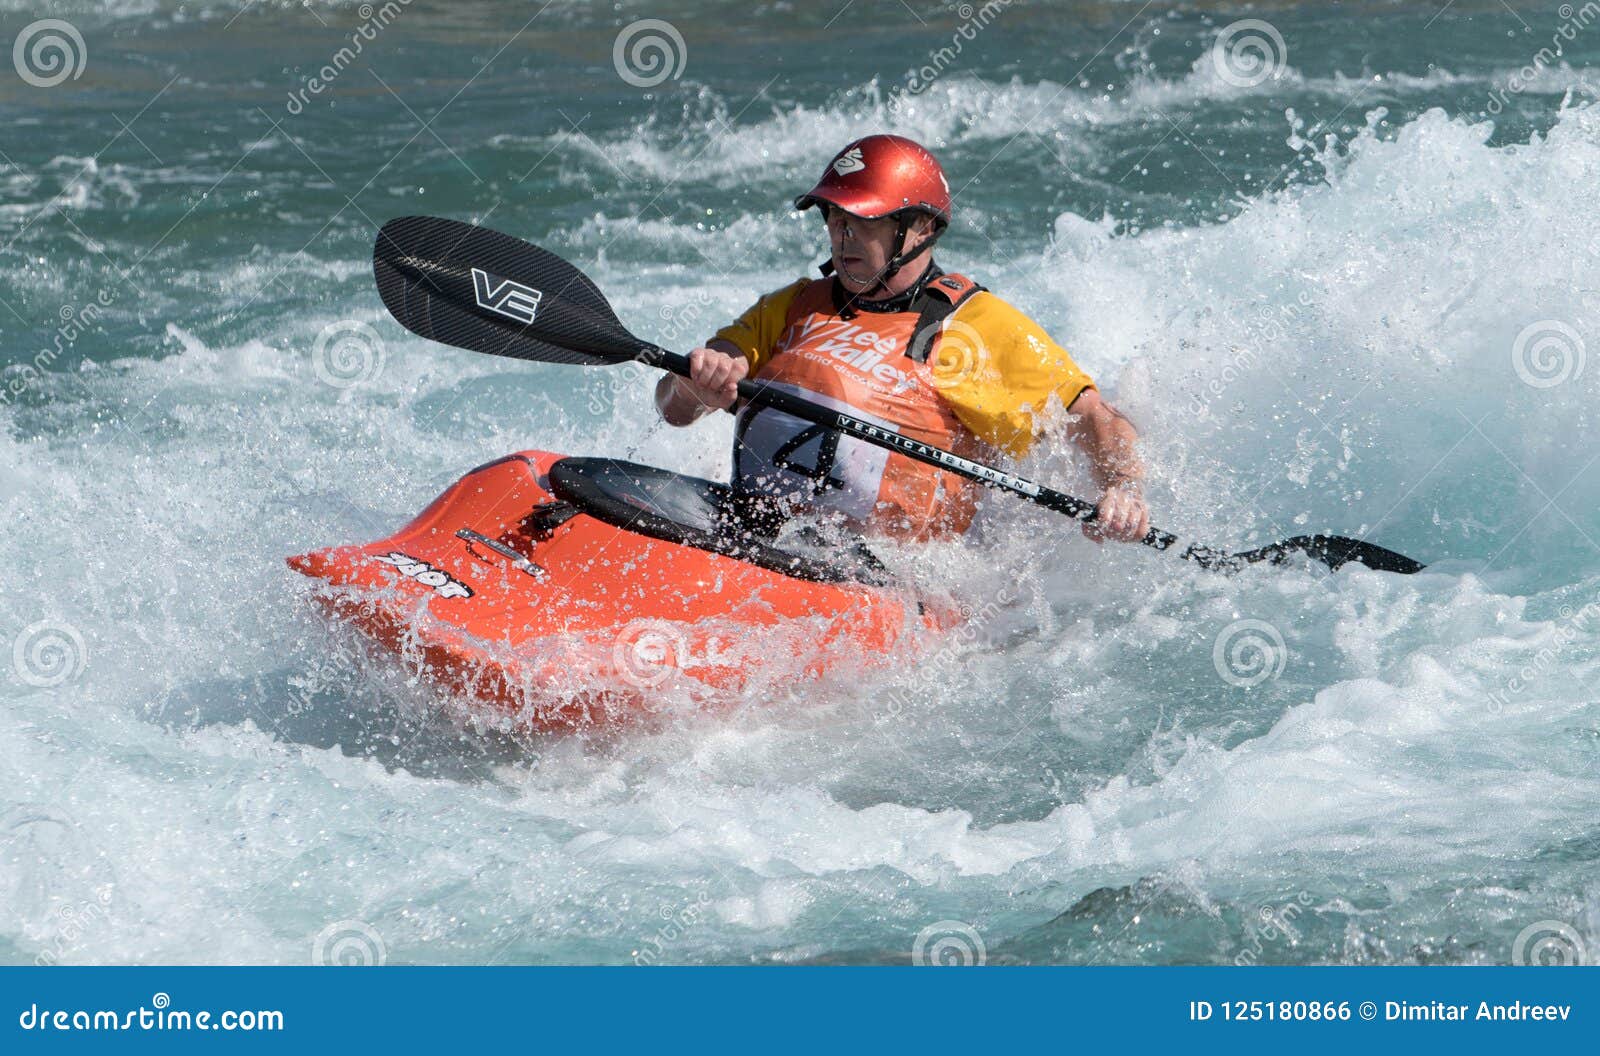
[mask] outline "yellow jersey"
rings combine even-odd
[[[1021,311],[991,292],[981,291],[963,301],[944,322],[939,347],[930,363],[932,384],[962,424],[979,439],[1014,456],[1024,455],[1040,432],[1052,395],[1067,409],[1094,382],[1041,327]],[[735,321],[717,331],[715,337],[738,348],[750,364],[750,377],[759,377],[783,336],[796,298],[816,280],[802,279],[761,297]],[[862,312],[860,318],[871,318],[871,312]]]

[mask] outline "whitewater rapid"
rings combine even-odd
[[[166,166],[64,154],[3,174],[12,297],[44,315],[108,289],[106,316],[0,414],[0,640],[13,646],[0,721],[0,956],[17,961],[305,961],[323,933],[379,935],[389,962],[906,961],[924,929],[958,922],[982,937],[989,961],[1507,961],[1518,933],[1544,921],[1600,935],[1594,813],[1600,802],[1600,469],[1593,448],[1600,334],[1600,115],[1575,68],[1548,74],[1549,125],[1508,142],[1483,116],[1419,106],[1396,118],[1381,96],[1488,90],[1512,64],[1472,72],[1386,75],[1350,131],[1316,130],[1279,107],[1258,139],[1281,153],[1217,202],[1151,219],[1149,202],[1068,208],[1051,188],[977,195],[941,254],[1038,318],[1143,430],[1157,523],[1187,538],[1238,548],[1318,530],[1365,537],[1429,563],[1421,575],[1257,569],[1217,578],[1137,547],[1094,547],[1046,513],[1000,504],[981,554],[944,549],[900,558],[975,610],[1007,597],[978,639],[953,645],[935,680],[908,669],[759,692],[723,716],[672,711],[642,730],[530,740],[471,728],[456,702],[320,622],[284,555],[389,533],[471,465],[525,447],[614,455],[725,479],[731,420],[676,431],[653,424],[649,377],[510,363],[429,345],[390,324],[369,285],[365,220],[350,213],[314,251],[266,233],[281,222],[308,237],[327,216],[290,194],[306,170],[289,138],[260,128]],[[706,114],[734,115],[737,100],[708,86],[693,96],[682,128],[657,115],[629,117],[619,129],[480,138],[469,162],[519,172],[548,151],[552,197],[622,169],[647,182],[698,159],[684,212],[638,216],[580,193],[550,226],[537,208],[487,219],[579,259],[639,335],[683,347],[815,263],[816,233],[779,193],[868,117],[947,147],[967,174],[1019,130],[999,118],[1057,107],[1057,124],[1034,127],[1091,187],[1106,126],[1149,137],[1147,106],[1273,108],[1255,93],[1241,103],[1191,65],[1137,75],[1125,98],[1045,79],[949,78],[910,113],[888,113],[875,86],[739,118],[725,137]],[[118,276],[95,253],[129,250],[103,221],[205,186],[254,141],[263,205],[245,245],[155,253],[146,272]],[[477,215],[436,149],[428,195],[395,192],[391,209]],[[1066,490],[1089,490],[1083,467],[1058,444],[1020,467]],[[89,230],[30,253],[45,203]],[[350,323],[362,340],[355,365],[330,358],[325,333]],[[1294,74],[1304,94],[1348,92],[1350,71]]]

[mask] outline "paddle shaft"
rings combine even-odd
[[[1085,522],[1095,519],[1096,505],[1014,474],[1010,474],[836,410],[829,409],[776,388],[747,379],[738,382],[738,394],[747,401],[772,408],[828,428],[832,428],[873,445],[902,454],[914,460],[1025,498],[1035,504]],[[687,379],[692,375],[688,356],[652,346],[639,357]],[[1139,542],[1162,552],[1178,541],[1175,535],[1152,527]],[[1185,552],[1185,558],[1201,556]],[[1206,549],[1190,547],[1196,552]]]
[[[385,223],[374,245],[374,276],[385,305],[400,323],[423,337],[483,353],[537,362],[593,366],[636,362],[690,377],[689,359],[638,339],[625,328],[599,288],[574,265],[547,250],[496,231],[438,217],[409,216]],[[741,397],[1022,498],[1085,523],[1096,517],[1095,505],[905,436],[887,427],[818,405],[792,393],[746,380],[738,385]],[[1261,561],[1279,564],[1299,554],[1336,569],[1352,561],[1377,569],[1411,574],[1425,567],[1412,559],[1363,540],[1327,535],[1300,536],[1236,554],[1191,543],[1179,555],[1207,569],[1233,571]],[[1163,552],[1178,542],[1172,534],[1152,528],[1140,542]]]

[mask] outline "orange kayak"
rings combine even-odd
[[[845,664],[870,666],[903,656],[956,619],[895,588],[865,548],[833,545],[778,547],[727,520],[730,496],[725,486],[629,463],[526,450],[468,472],[397,533],[373,543],[322,549],[287,559],[290,567],[321,582],[315,597],[334,618],[360,630],[448,691],[467,695],[519,728],[552,729],[617,722],[686,702],[698,707],[768,690],[775,695]]]

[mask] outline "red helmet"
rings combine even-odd
[[[810,191],[795,200],[795,208],[803,210],[822,201],[869,220],[903,212],[922,212],[934,216],[940,231],[951,222],[951,195],[941,165],[928,150],[910,139],[897,135],[875,134],[851,142],[833,158],[822,177]]]

